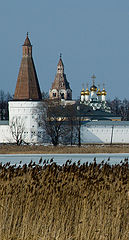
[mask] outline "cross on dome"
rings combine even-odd
[[[91,77],[93,82],[93,86],[95,83],[95,81],[96,77],[94,73]]]

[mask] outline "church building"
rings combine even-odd
[[[49,91],[49,98],[52,99],[57,99],[62,100],[60,99],[68,100],[72,100],[72,91],[70,87],[68,80],[67,82],[66,74],[64,72],[64,65],[63,63],[61,54],[60,53],[60,57],[57,67],[57,71],[54,82],[53,81],[52,86],[50,90]]]
[[[81,132],[82,143],[110,143],[110,139],[112,139],[112,142],[116,142],[129,143],[129,124],[126,122],[115,121],[121,119],[117,119],[111,115],[111,111],[107,104],[106,99],[106,91],[104,87],[102,91],[95,86],[95,77],[96,76],[92,75],[93,83],[89,91],[88,87],[86,90],[82,89],[80,99],[81,100],[75,101],[72,100],[72,91],[69,83],[64,72],[64,65],[62,60],[62,56],[60,55],[59,61],[57,66],[57,70],[55,78],[51,88],[49,94],[50,101],[56,100],[60,101],[62,107],[65,108],[65,105],[73,105],[76,109],[77,114],[86,120],[82,121],[82,118],[81,120],[82,123]],[[42,141],[43,132],[39,125],[40,113],[40,108],[38,107],[42,105],[42,96],[37,75],[32,55],[32,46],[29,38],[27,33],[26,38],[22,47],[22,57],[13,100],[9,101],[9,121],[0,121],[0,143],[11,143],[19,141],[18,136],[22,135],[22,140],[27,143],[38,143]]]
[[[80,103],[90,107],[95,111],[96,110],[102,110],[100,111],[111,113],[111,110],[106,101],[106,97],[107,93],[104,87],[102,91],[101,91],[99,86],[98,89],[95,85],[95,80],[96,76],[93,74],[94,75],[90,78],[92,78],[93,82],[92,86],[90,88],[90,92],[87,86],[86,90],[85,92],[84,88],[82,89],[80,99]]]

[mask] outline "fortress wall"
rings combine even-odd
[[[9,125],[0,125],[0,143],[8,143],[13,142],[13,140],[11,134]]]
[[[112,143],[129,143],[129,126],[128,122],[118,123],[112,122],[102,123],[101,125],[96,122],[92,122],[90,125],[90,123],[83,125],[81,131],[81,135],[82,143],[105,143],[110,144],[112,140]]]
[[[100,122],[89,122],[81,126],[81,140],[82,144],[89,143],[97,143],[102,144],[100,143],[110,144],[112,140],[112,143],[129,143],[129,122],[119,122],[121,123],[115,122],[110,122],[108,121],[104,122],[98,121]],[[14,140],[11,133],[9,124],[6,123],[4,126],[4,124],[0,124],[0,143],[9,143],[14,142]],[[37,134],[35,131],[35,135],[32,136],[33,131],[34,131],[32,127],[28,128],[28,123],[24,131],[23,139],[27,142],[37,142],[38,138]],[[30,124],[33,124],[33,119],[32,119],[28,121],[32,123]],[[28,135],[27,133],[28,131]]]
[[[11,125],[11,121],[15,120],[15,119],[20,117],[23,124],[24,130],[24,138],[26,142],[37,142],[38,140],[38,127],[39,109],[39,102],[37,101],[10,101],[9,104],[9,122]]]

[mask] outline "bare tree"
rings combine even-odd
[[[44,92],[43,90],[42,95],[42,99],[44,100],[49,99],[49,93],[48,92]]]
[[[6,93],[2,90],[0,90],[0,120],[7,120],[8,118],[8,114],[9,116],[8,111],[8,101],[11,100],[11,95],[9,93],[5,94]]]
[[[64,141],[65,136],[68,134],[69,130],[67,125],[66,118],[64,110],[64,107],[62,106],[57,102],[56,102],[48,100],[43,102],[42,101],[42,106],[41,103],[39,104],[40,108],[40,111],[39,109],[37,110],[41,113],[38,115],[40,115],[38,120],[39,126],[42,130],[42,132],[46,139],[51,142],[54,146],[56,146],[60,143],[63,143]]]
[[[81,123],[82,119],[81,116],[76,116],[76,120],[75,124],[76,130],[77,139],[78,143],[77,143],[80,148],[81,144]]]
[[[17,145],[21,145],[23,141],[24,125],[24,123],[21,117],[13,117],[10,124],[10,128],[12,136]]]
[[[43,142],[47,142],[45,141],[50,142],[55,146],[59,144],[60,143],[65,144],[69,144],[69,142],[72,146],[74,144],[78,144],[78,146],[81,146],[81,127],[84,116],[82,115],[82,111],[78,105],[61,105],[61,102],[57,101],[54,101],[46,100],[39,104],[40,108],[40,111],[38,108],[38,112],[40,112],[38,121],[39,125],[40,130],[41,128]]]
[[[74,105],[69,105],[65,107],[66,122],[67,126],[68,135],[65,135],[65,141],[67,141],[67,145],[69,142],[71,146],[77,142],[77,136],[76,121],[76,109]]]

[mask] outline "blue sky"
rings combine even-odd
[[[93,73],[96,75],[96,86],[98,83],[102,87],[104,82],[108,95],[107,97],[112,99],[116,97],[129,99],[129,1],[125,0],[67,0],[63,1],[59,0],[26,0],[15,0],[11,1],[7,0],[1,0],[0,9],[0,29],[1,33],[0,42],[0,89],[14,93],[15,88],[22,55],[22,45],[25,39],[27,30],[33,47],[33,55],[41,90],[48,91],[55,77],[57,64],[61,52],[65,68],[65,72],[68,80],[73,91],[73,98],[77,98],[80,94],[82,84],[86,85],[88,83],[90,88],[92,82],[91,77]]]

